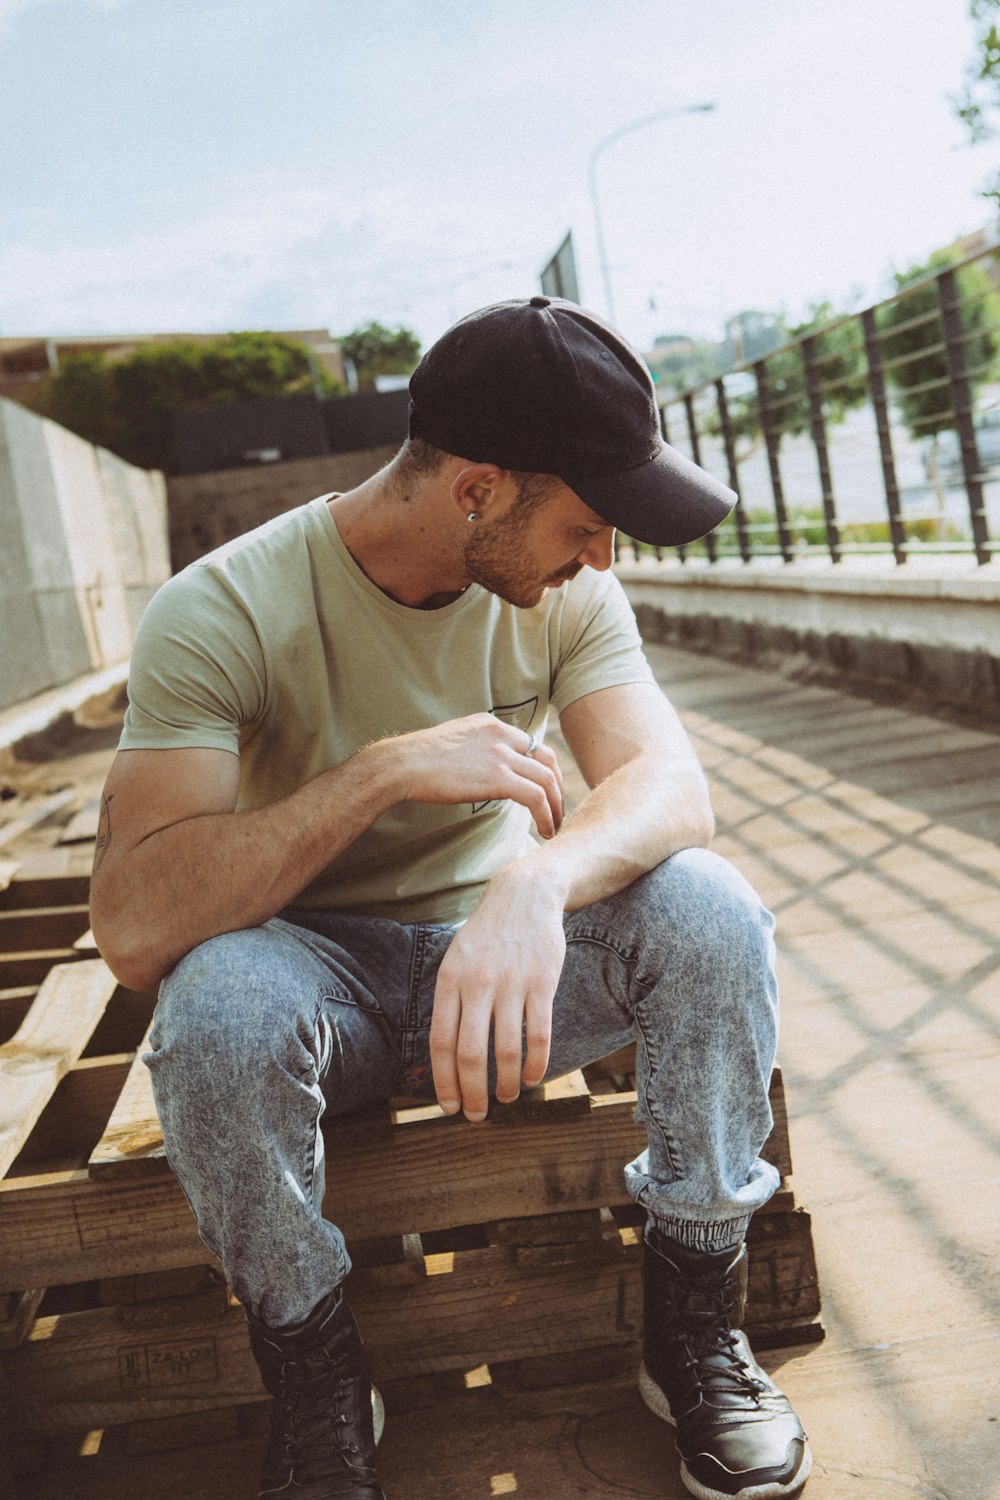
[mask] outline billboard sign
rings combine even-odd
[[[548,296],[566,299],[578,303],[580,302],[577,274],[572,242],[572,231],[569,231],[552,257],[541,271],[540,280],[543,293]]]

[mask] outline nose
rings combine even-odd
[[[586,565],[598,571],[606,571],[611,567],[614,560],[615,527],[609,526],[593,534],[578,555],[578,559]]]

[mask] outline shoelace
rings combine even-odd
[[[680,1336],[679,1341],[685,1352],[684,1369],[691,1379],[691,1385],[699,1397],[715,1394],[730,1394],[750,1398],[759,1406],[759,1398],[768,1388],[750,1372],[750,1368],[738,1353],[736,1336],[729,1330],[720,1329],[716,1338],[707,1337],[703,1331],[696,1335]],[[717,1364],[715,1360],[725,1361]]]
[[[737,1315],[737,1301],[726,1284],[712,1294],[715,1305],[712,1310],[699,1315],[699,1327],[679,1336],[678,1340],[685,1352],[684,1370],[691,1378],[692,1387],[699,1398],[713,1394],[727,1394],[746,1397],[759,1406],[759,1397],[766,1392],[767,1386],[751,1372],[750,1367],[738,1352],[738,1337],[731,1326]]]
[[[352,1418],[346,1411],[336,1409],[331,1403],[330,1376],[336,1373],[338,1358],[320,1357],[310,1361],[304,1368],[301,1360],[285,1363],[281,1366],[282,1402],[285,1417],[281,1438],[286,1459],[313,1463],[325,1457],[341,1457],[362,1452],[358,1444],[341,1436],[337,1429],[351,1426]],[[339,1405],[341,1396],[350,1391],[351,1381],[339,1377],[333,1387],[333,1402]],[[288,1380],[289,1371],[294,1373],[295,1379]]]

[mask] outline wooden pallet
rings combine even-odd
[[[8,942],[60,956],[36,986],[30,980],[0,992],[0,1166],[0,1359],[16,1431],[29,1436],[228,1408],[266,1399],[250,1356],[242,1310],[229,1293],[165,1159],[142,1052],[154,998],[121,989],[100,959],[86,955],[86,878],[72,865],[79,851],[63,848],[0,891],[0,924]],[[602,1063],[532,1092],[477,1126],[401,1100],[330,1123],[326,1140],[329,1193],[355,1262],[350,1291],[379,1382],[390,1384],[484,1366],[526,1383],[578,1377],[585,1363],[633,1355],[641,1328],[638,1214],[625,1193],[621,1166],[643,1148],[644,1134],[634,1121],[633,1061],[628,1049]],[[783,1188],[751,1224],[748,1327],[758,1348],[822,1338],[809,1216],[794,1204],[784,1093],[777,1072],[770,1090],[776,1125],[764,1153],[782,1174]],[[368,1185],[379,1178],[377,1205]]]

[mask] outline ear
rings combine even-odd
[[[516,485],[509,471],[490,464],[469,464],[462,467],[453,477],[450,494],[452,501],[464,521],[471,513],[480,519],[493,518],[504,511],[516,495]]]

